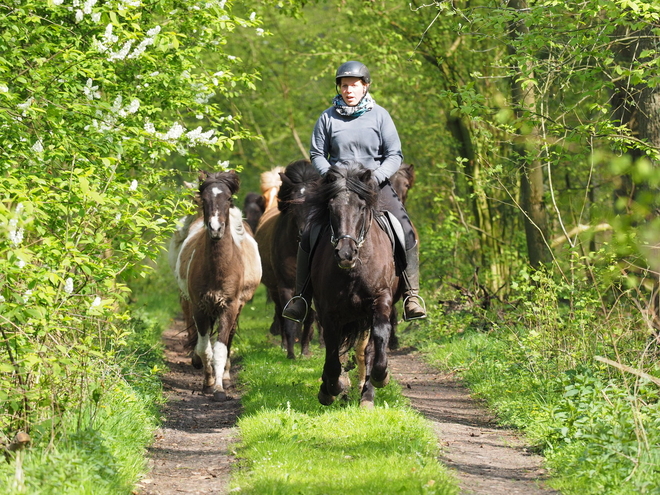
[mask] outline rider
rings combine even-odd
[[[338,91],[333,100],[333,105],[324,111],[317,121],[312,136],[310,154],[313,166],[323,175],[336,163],[348,161],[357,161],[373,171],[373,175],[379,186],[379,209],[391,212],[400,222],[405,233],[406,269],[402,273],[404,284],[404,316],[406,320],[425,318],[426,312],[419,291],[419,250],[415,232],[403,205],[390,184],[389,179],[399,168],[403,159],[400,140],[395,126],[387,110],[377,104],[368,92],[371,82],[369,71],[365,65],[356,61],[350,61],[343,64],[337,69],[335,80]],[[312,294],[310,279],[310,229],[306,228],[298,248],[296,284],[296,295],[287,304],[282,313],[284,317],[299,322],[305,319]]]

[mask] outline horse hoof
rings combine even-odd
[[[192,366],[196,369],[202,369],[203,365],[201,358],[196,354],[195,353],[192,357]]]
[[[364,409],[372,409],[374,408],[374,404],[373,401],[367,400],[361,400],[360,403],[360,407]]]
[[[331,405],[334,401],[336,397],[331,395],[325,394],[321,389],[318,394],[318,399],[321,404],[325,406],[327,406]]]
[[[202,392],[204,395],[208,395],[213,393],[213,385],[204,385],[204,387],[202,387]]]
[[[217,402],[222,402],[226,400],[227,400],[227,396],[225,392],[223,391],[217,391],[213,393],[213,400]]]
[[[377,388],[382,388],[389,384],[390,378],[389,372],[386,372],[386,377],[382,380],[375,380],[372,374],[371,378],[370,376],[370,381],[373,386]]]

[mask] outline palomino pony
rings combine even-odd
[[[280,173],[284,172],[284,167],[278,166],[270,170],[261,173],[260,178],[260,186],[265,203],[264,208],[264,213],[276,207],[277,205],[277,197],[279,189],[281,186],[281,180]]]
[[[356,344],[357,361],[364,359],[364,375],[361,379],[361,406],[373,407],[374,387],[384,387],[389,381],[387,353],[395,301],[400,298],[399,279],[394,264],[393,247],[388,236],[376,223],[378,187],[370,170],[362,168],[361,164],[353,162],[336,165],[329,170],[316,191],[309,195],[308,201],[311,207],[310,221],[326,227],[320,234],[311,263],[311,277],[315,306],[325,340],[326,354],[318,400],[325,405],[331,404],[347,385],[346,377],[342,375],[341,355],[351,346]]]
[[[245,228],[240,210],[232,205],[232,196],[239,189],[239,177],[234,171],[214,173],[201,172],[198,198],[203,215],[192,221],[178,253],[175,273],[181,293],[181,304],[191,340],[196,342],[193,357],[193,365],[204,370],[203,393],[212,393],[214,400],[220,401],[226,399],[225,388],[230,382],[230,355],[232,340],[235,334],[239,315],[245,303],[251,299],[260,281],[261,275],[261,265],[256,242]]]
[[[275,311],[271,333],[278,329],[282,336],[282,347],[287,349],[287,358],[295,359],[294,344],[297,336],[300,335],[301,349],[303,355],[309,355],[309,346],[313,333],[314,311],[310,310],[304,322],[301,333],[299,324],[291,320],[282,317],[282,310],[288,300],[295,295],[296,282],[297,251],[300,234],[307,221],[307,208],[305,204],[305,195],[320,176],[308,160],[299,160],[290,163],[280,175],[282,183],[278,195],[278,209],[265,214],[257,229],[255,237],[259,246],[263,273],[262,282],[267,288],[269,296],[275,303]]]

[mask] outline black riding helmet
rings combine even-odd
[[[368,86],[371,82],[370,74],[367,67],[360,62],[354,61],[349,61],[344,63],[337,69],[335,78],[337,87],[340,85],[340,79],[344,77],[355,77],[361,79]]]

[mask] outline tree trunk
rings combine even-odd
[[[530,263],[533,267],[538,267],[552,260],[551,254],[548,244],[548,217],[544,201],[544,178],[539,148],[539,129],[535,126],[523,137],[523,141],[515,147],[521,163],[521,207],[523,211],[528,254]],[[524,78],[533,79],[532,61],[528,60],[523,67],[519,67],[518,73],[512,83],[512,96],[517,117],[521,118],[529,112],[534,112],[536,107],[536,98],[535,87],[532,83],[523,88]],[[528,33],[528,29],[522,20],[517,20],[510,25],[510,35],[514,40]],[[511,0],[507,3],[511,9],[520,12],[527,8],[526,0]],[[516,55],[515,48],[510,46],[510,55]]]

